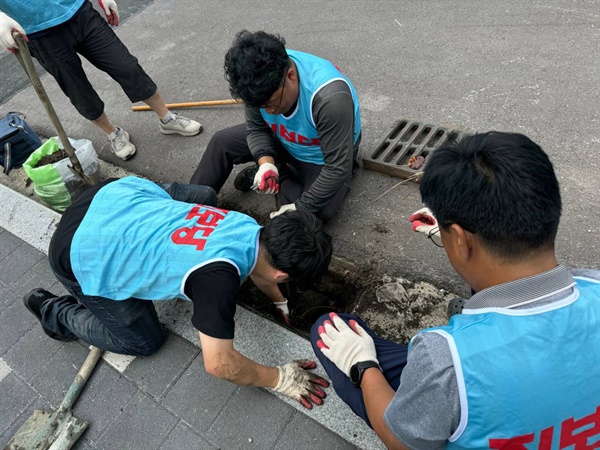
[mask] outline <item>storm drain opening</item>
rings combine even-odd
[[[388,130],[372,152],[369,157],[363,158],[363,163],[365,168],[401,178],[408,178],[415,179],[415,175],[421,172],[427,161],[427,157],[438,148],[450,140],[458,139],[463,135],[463,131],[449,129],[427,123],[405,120],[400,120]],[[416,181],[420,180],[417,176]]]
[[[287,283],[280,284],[280,290],[287,299],[290,312],[291,325],[286,327],[307,338],[312,324],[322,315],[330,312],[345,313],[350,312],[360,297],[366,285],[358,280],[352,264],[334,257],[329,271],[318,280],[291,281]],[[270,301],[250,280],[241,287],[240,304],[261,316],[279,323],[284,326],[283,322],[277,315]]]

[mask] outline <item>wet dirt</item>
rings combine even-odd
[[[63,149],[60,150],[45,156],[39,160],[35,167],[43,167],[41,166],[52,164],[62,160],[63,159],[68,158],[67,152]],[[29,187],[32,181],[29,177],[26,177],[25,184],[26,187]]]

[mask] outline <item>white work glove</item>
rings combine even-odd
[[[354,320],[350,320],[349,325],[335,313],[330,313],[331,321],[327,320],[318,328],[318,333],[321,339],[317,343],[318,348],[322,351],[324,355],[334,363],[346,376],[350,377],[350,370],[353,365],[359,362],[371,361],[378,362],[375,346],[372,337]]]
[[[425,207],[417,211],[410,216],[409,215],[409,220],[412,224],[413,231],[423,233],[429,236],[433,235],[440,236],[438,222],[429,209]]]
[[[117,5],[115,0],[98,0],[99,5],[103,10],[105,14],[108,23],[112,26],[119,26],[119,15]]]
[[[289,317],[290,313],[288,305],[288,300],[284,298],[284,302],[273,302],[276,311],[282,319],[286,325],[290,325],[290,321]]]
[[[279,370],[279,379],[277,385],[273,389],[299,402],[308,409],[312,409],[312,404],[321,405],[326,394],[320,387],[329,387],[328,381],[308,371],[316,368],[317,364],[313,361],[307,360],[296,360],[292,362],[276,368]]]
[[[278,182],[279,174],[277,167],[273,164],[269,163],[264,163],[260,165],[254,178],[254,182],[252,189],[259,193],[272,194],[276,194],[279,190],[279,186]]]
[[[296,207],[294,203],[283,205],[282,205],[279,210],[274,212],[270,213],[270,218],[272,219],[282,214],[287,211],[296,211]]]
[[[27,37],[25,32],[21,25],[13,19],[4,13],[0,11],[0,46],[6,48],[13,53],[15,53],[15,49],[18,49],[17,44],[15,40],[12,35],[13,32],[17,32],[24,36],[24,37],[27,42]]]

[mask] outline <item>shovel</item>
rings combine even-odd
[[[104,350],[92,346],[89,354],[74,380],[61,404],[55,413],[51,413],[40,410],[36,410],[20,428],[7,445],[4,450],[67,450],[72,447],[87,428],[88,422],[73,416],[71,409],[89,378]]]

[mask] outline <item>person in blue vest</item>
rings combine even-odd
[[[128,132],[113,124],[104,111],[104,104],[90,83],[83,69],[79,54],[83,56],[99,69],[105,72],[119,84],[131,102],[143,101],[158,115],[160,131],[164,134],[197,135],[202,129],[200,123],[169,111],[154,81],[150,78],[110,27],[119,25],[119,13],[115,0],[97,0],[106,17],[106,22],[87,0],[54,0],[50,1],[34,0],[0,0],[0,46],[14,52],[17,46],[12,34],[16,32],[24,36],[28,43],[29,50],[45,70],[52,75],[78,112],[104,132],[108,139],[111,151],[119,158],[126,160],[136,155],[136,147],[131,141]]]
[[[423,330],[407,346],[381,339],[356,316],[331,314],[321,317],[310,330],[313,349],[331,378],[336,393],[375,430],[388,449],[589,449],[597,447],[600,437],[600,270],[570,270],[558,263],[555,253],[555,240],[561,214],[561,198],[557,178],[548,156],[537,144],[522,134],[490,132],[470,136],[436,150],[428,158],[420,188],[422,200],[437,220],[439,236],[451,264],[477,293],[465,301],[463,311],[452,316],[447,325]]]
[[[361,122],[358,96],[351,82],[334,64],[317,56],[285,48],[285,41],[282,37],[261,31],[253,33],[243,30],[237,36],[225,57],[225,73],[232,95],[244,101],[246,123],[219,131],[212,137],[192,178],[191,183],[209,186],[219,192],[235,165],[256,162],[240,172],[234,181],[234,186],[239,190],[278,195],[280,209],[271,213],[272,218],[286,210],[303,210],[314,214],[326,223],[334,216],[349,192],[353,170],[358,166],[356,161],[361,137]]]
[[[299,401],[307,408],[322,404],[327,382],[310,371],[317,363],[308,360],[296,361],[276,367],[261,365],[245,357],[234,349],[234,317],[241,281],[248,277],[275,303],[283,300],[277,285],[291,277],[299,279],[317,277],[327,270],[331,257],[331,239],[318,219],[306,212],[289,212],[270,222],[263,229],[251,216],[216,208],[216,193],[209,187],[171,183],[159,185],[136,176],[119,179],[110,179],[89,189],[65,211],[49,246],[49,261],[53,272],[71,295],[57,296],[39,287],[24,295],[24,304],[39,320],[45,333],[55,339],[66,341],[80,339],[104,350],[126,355],[149,355],[157,351],[165,339],[152,300],[186,299],[193,304],[192,324],[199,332],[205,369],[210,374],[234,383],[271,388]]]

